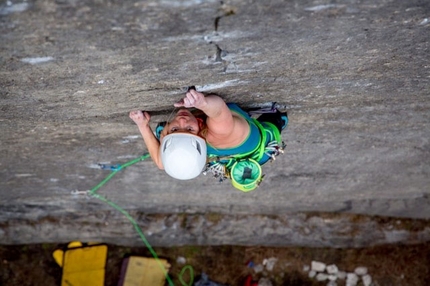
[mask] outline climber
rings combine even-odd
[[[271,114],[263,114],[258,120],[262,119],[268,121],[259,123],[252,118],[235,104],[226,104],[223,99],[216,95],[210,95],[206,96],[194,89],[190,89],[182,100],[173,106],[180,108],[174,118],[158,129],[155,135],[149,125],[150,117],[149,112],[130,111],[130,118],[137,124],[152,159],[159,168],[164,170],[171,176],[177,179],[185,180],[197,177],[203,170],[207,163],[207,156],[213,161],[223,158],[236,158],[239,153],[250,157],[260,149],[258,148],[268,142],[262,142],[262,137],[267,138],[270,134],[277,133],[278,142],[280,137],[279,133],[287,123],[287,116],[277,111]],[[254,157],[262,165],[272,157],[259,152],[260,156]],[[203,112],[204,118],[194,115],[186,108],[195,108]],[[265,127],[268,131],[262,136]]]

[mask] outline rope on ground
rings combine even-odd
[[[184,286],[189,286],[193,285],[194,280],[194,276],[193,269],[191,265],[187,265],[183,267],[179,275],[179,279],[180,283]],[[189,270],[190,274],[189,273],[190,279],[190,280],[188,284],[183,280],[183,276],[186,270]]]
[[[169,276],[164,266],[161,262],[156,253],[144,235],[141,229],[138,225],[135,219],[126,211],[115,203],[109,200],[105,197],[96,192],[104,185],[117,173],[121,170],[126,168],[137,163],[146,159],[151,155],[145,154],[140,157],[132,160],[122,165],[118,165],[109,175],[93,188],[89,191],[89,195],[102,201],[106,203],[123,214],[131,223],[134,227],[143,242],[150,252],[161,268],[170,286],[174,286],[173,282]],[[191,266],[187,264],[182,270],[179,276],[179,279],[182,285],[183,286],[188,286],[192,285],[194,277],[193,270]],[[182,278],[183,275],[188,268],[190,272],[191,282],[188,284],[185,283]]]

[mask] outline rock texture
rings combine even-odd
[[[223,226],[234,228],[263,221],[268,217],[279,218],[281,228],[288,226],[281,221],[314,212],[422,219],[421,224],[430,218],[430,104],[429,95],[430,71],[429,30],[430,2],[417,0],[357,1],[271,1],[115,1],[43,0],[23,2],[6,1],[0,8],[0,132],[0,243],[52,242],[86,238],[129,244],[137,243],[132,229],[126,231],[119,227],[125,221],[106,204],[71,192],[89,190],[110,173],[96,168],[98,163],[120,164],[139,156],[146,151],[137,129],[128,117],[129,110],[139,108],[153,112],[153,124],[166,119],[173,110],[172,104],[182,97],[187,86],[196,85],[198,90],[216,93],[245,107],[265,105],[275,101],[289,113],[290,125],[282,137],[287,144],[286,153],[273,163],[264,166],[265,178],[259,189],[248,194],[241,193],[229,185],[204,176],[192,181],[175,181],[146,161],[125,169],[99,191],[131,213],[139,213],[144,227],[146,216],[171,216],[216,214],[228,222]],[[327,228],[323,239],[311,231],[301,233],[294,227],[274,235],[271,231],[253,232],[253,226],[243,227],[243,232],[233,236],[227,231],[218,238],[210,239],[203,228],[194,233],[184,226],[178,233],[164,231],[161,225],[159,245],[198,243],[281,244],[339,246],[361,246],[387,242],[428,240],[428,228],[383,231],[379,228],[367,228],[362,237],[340,239]],[[355,222],[350,221],[350,231],[354,234]]]

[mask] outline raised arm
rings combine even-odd
[[[160,156],[159,150],[160,144],[149,125],[150,116],[147,112],[143,112],[139,110],[135,111],[131,111],[129,116],[136,124],[142,136],[147,147],[149,153],[152,159],[159,169],[164,169]]]
[[[224,141],[228,145],[230,143],[235,144],[243,139],[249,131],[249,125],[242,117],[234,116],[222,98],[218,96],[214,95],[205,96],[201,93],[191,89],[182,100],[182,101],[174,105],[177,107],[194,107],[204,112],[208,117],[206,121],[206,124],[208,128],[208,137],[206,138],[211,143]]]

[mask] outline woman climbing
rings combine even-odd
[[[272,148],[274,151],[281,150],[280,132],[287,123],[287,116],[277,111],[271,114],[264,114],[257,120],[253,119],[235,104],[226,104],[223,99],[215,95],[205,95],[191,88],[184,98],[173,106],[180,108],[172,120],[166,124],[157,138],[149,126],[150,116],[147,112],[137,111],[130,111],[130,118],[137,124],[151,157],[157,166],[171,176],[177,179],[185,180],[197,177],[206,166],[219,166],[223,168],[240,159],[247,158],[252,158],[261,165],[268,161],[274,155],[269,152],[265,152],[270,142],[277,141],[278,145]],[[206,118],[195,117],[187,108],[195,108],[203,112]]]

